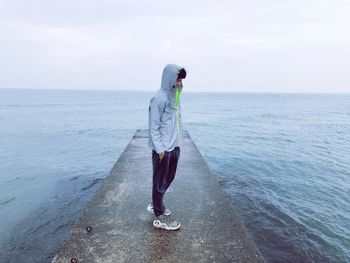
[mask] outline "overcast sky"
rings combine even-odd
[[[188,69],[188,76],[184,83],[184,90],[191,91],[303,92],[323,92],[350,93],[350,0],[299,0],[191,1],[179,0],[175,1],[155,0],[151,1],[85,0],[41,0],[0,0],[0,88],[77,89],[118,90],[159,90],[162,70],[166,63],[175,63]]]

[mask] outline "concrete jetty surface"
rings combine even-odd
[[[52,263],[75,262],[83,263],[148,262],[264,262],[263,258],[233,209],[227,196],[223,191],[216,178],[210,171],[205,161],[186,130],[183,134],[183,144],[180,149],[180,156],[176,176],[164,197],[164,203],[172,212],[171,216],[181,223],[181,228],[176,231],[168,231],[154,228],[152,224],[154,215],[147,212],[146,207],[151,202],[152,184],[152,168],[151,149],[147,148],[148,130],[137,130],[131,140],[94,197],[87,205],[82,216],[76,223],[68,237],[52,261]]]

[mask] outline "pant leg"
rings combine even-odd
[[[164,183],[162,187],[162,190],[165,192],[171,184],[175,177],[177,168],[178,160],[180,156],[180,149],[179,147],[175,147],[170,153],[171,153],[167,166],[168,166],[168,171],[166,175],[165,174],[165,179]]]
[[[163,197],[165,192],[168,188],[173,180],[175,176],[178,159],[180,155],[180,151],[179,147],[175,147],[173,151],[169,152],[165,151],[163,159],[159,163],[160,159],[159,156],[153,149],[152,152],[153,176],[153,181],[152,196],[154,212],[155,215],[158,216],[164,213],[165,208],[163,204]]]
[[[164,156],[161,162],[159,162],[160,160],[159,155],[153,150],[152,149],[152,153],[153,175],[153,181],[152,194],[152,198],[154,213],[157,216],[163,214],[165,209],[163,205],[163,198],[164,192],[160,191],[163,184],[164,178],[164,176],[166,168],[164,164],[166,163],[165,160],[167,157],[167,152],[164,153]]]

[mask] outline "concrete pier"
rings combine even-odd
[[[184,134],[176,176],[173,182],[164,197],[164,203],[172,212],[171,216],[181,223],[181,228],[176,231],[168,231],[154,228],[152,224],[154,216],[145,209],[151,201],[152,185],[152,168],[151,149],[147,148],[148,130],[137,130],[133,137],[94,197],[87,205],[81,218],[77,221],[70,234],[52,261],[52,263],[65,262],[94,263],[141,262],[264,262],[263,258],[233,209],[227,196],[223,191],[187,131]]]

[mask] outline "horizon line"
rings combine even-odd
[[[186,90],[186,93],[266,93],[287,94],[316,94],[343,95],[350,95],[350,92],[321,92],[323,91],[316,92],[312,92],[308,91],[304,92],[296,91],[298,92],[284,91],[229,91],[223,90],[219,91],[197,90],[196,91],[190,90],[191,91]],[[60,91],[102,91],[123,92],[155,92],[159,90],[160,89],[154,90],[126,90],[104,89],[73,89],[55,88],[51,89],[39,88],[0,88],[0,90],[36,90],[51,91],[49,90],[55,91],[53,90]]]

